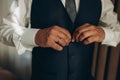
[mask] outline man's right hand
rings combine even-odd
[[[42,29],[40,29],[37,33],[35,37],[35,43],[41,47],[48,48],[49,48],[49,47],[54,49],[58,51],[64,50],[63,49],[63,47],[67,46],[67,44],[68,46],[71,40],[71,36],[68,30],[65,29],[58,26],[51,26],[53,27]]]

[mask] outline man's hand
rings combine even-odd
[[[102,42],[105,37],[105,33],[103,29],[99,27],[98,27],[87,23],[77,28],[73,34],[72,42],[77,41],[75,42],[83,41],[84,44],[89,44],[95,42]]]
[[[68,30],[65,29],[58,26],[52,26],[52,27],[39,30],[36,35],[35,38],[35,43],[41,47],[48,48],[49,47],[54,49],[60,51],[64,48],[62,47],[69,45],[69,44],[71,40],[71,36]]]

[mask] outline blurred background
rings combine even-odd
[[[101,45],[96,43],[94,52],[93,61],[92,70],[92,74],[95,78],[97,80],[120,80],[120,46],[119,44],[116,48],[112,47],[104,46],[106,45],[101,46]],[[0,67],[2,67],[11,72],[21,80],[30,80],[31,70],[31,55],[29,51],[26,51],[25,54],[21,55],[18,55],[16,50],[15,48],[6,46],[0,43]],[[0,0],[0,20],[5,17],[8,13],[10,5],[12,2],[12,0]],[[118,18],[120,19],[120,0],[112,0],[115,5],[116,10],[119,14]]]
[[[10,71],[20,78],[22,80],[30,80],[31,68],[31,54],[28,52],[26,52],[26,53],[22,55],[18,55],[17,52],[15,48],[6,46],[0,43],[0,67],[2,67]],[[2,18],[6,17],[8,13],[9,9],[10,6],[13,0],[0,0],[0,20],[1,22]]]

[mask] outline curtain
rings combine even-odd
[[[119,45],[116,47],[110,47],[103,45],[101,45],[97,43],[95,45],[93,60],[92,73],[92,74],[95,78],[95,80],[120,80],[120,76],[119,78],[120,72],[120,45]],[[112,0],[114,5],[115,5],[115,9],[114,9],[118,14],[118,18],[120,21],[120,0]]]

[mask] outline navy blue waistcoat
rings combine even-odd
[[[57,51],[50,48],[35,47],[32,52],[32,80],[88,80],[88,78],[90,74],[92,61],[93,51],[93,44],[87,45],[85,45],[81,42],[77,43],[77,42],[72,43],[72,42],[68,45],[70,46],[64,47],[65,48],[61,51]],[[80,26],[86,23],[89,23],[93,25],[98,25],[99,20],[101,13],[101,0],[80,0],[80,5],[79,10],[74,23],[73,24],[68,14],[61,1],[62,0],[33,0],[31,14],[31,22],[32,28],[36,28],[41,29],[47,28],[54,25],[57,25],[62,27],[65,28],[70,31],[71,35],[72,35],[75,29]]]

